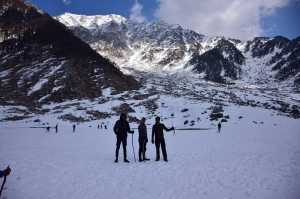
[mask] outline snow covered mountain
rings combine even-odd
[[[103,56],[107,57],[118,65],[124,72],[131,73],[139,71],[155,71],[159,70],[170,71],[174,71],[191,70],[199,74],[206,80],[222,83],[234,83],[245,82],[253,84],[271,83],[283,81],[290,85],[292,84],[299,85],[300,81],[300,37],[291,41],[283,37],[267,38],[255,38],[250,41],[243,41],[226,38],[221,36],[209,37],[199,34],[191,30],[184,30],[178,25],[170,25],[162,21],[157,21],[149,23],[134,23],[119,15],[95,16],[87,16],[65,13],[55,18],[71,29],[73,33],[82,39]]]

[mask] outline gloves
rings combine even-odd
[[[171,127],[171,130],[174,130],[174,127]]]
[[[9,175],[11,171],[10,167],[9,169],[8,167],[7,169],[3,170],[2,175],[5,176]]]
[[[133,134],[134,134],[134,130],[130,132],[132,133]]]
[[[154,144],[154,140],[152,138],[152,144]]]

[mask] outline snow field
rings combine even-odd
[[[300,147],[299,122],[293,119],[275,115],[270,117],[271,111],[258,108],[228,106],[226,111],[231,117],[227,123],[222,123],[221,133],[217,133],[217,130],[210,120],[201,120],[202,127],[210,127],[214,129],[198,131],[177,130],[175,137],[172,132],[165,132],[165,137],[169,163],[163,161],[155,162],[155,148],[151,142],[151,130],[148,129],[147,157],[151,159],[145,163],[135,162],[132,147],[132,137],[129,133],[127,149],[129,164],[123,163],[123,152],[121,146],[118,164],[114,163],[116,139],[112,129],[116,118],[112,118],[107,129],[97,129],[97,123],[93,122],[76,125],[76,132],[72,133],[72,123],[53,120],[48,123],[53,127],[58,123],[58,133],[51,127],[50,134],[43,128],[27,128],[31,126],[39,126],[35,123],[1,123],[0,142],[0,165],[4,170],[9,164],[13,171],[8,177],[2,196],[7,199],[58,198],[64,199],[119,198],[205,198],[209,199],[222,198],[238,199],[242,198],[273,199],[296,199],[300,197]],[[138,134],[136,129],[133,137],[136,160],[138,160]],[[147,127],[151,128],[153,120],[147,120]],[[170,128],[169,119],[163,122]],[[134,128],[138,125],[131,123],[131,127]],[[243,115],[243,119],[237,119],[239,115]]]

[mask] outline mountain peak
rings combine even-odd
[[[74,14],[66,12],[61,15],[54,17],[56,19],[66,24],[68,24],[68,26],[75,26],[79,24],[86,26],[101,25],[111,22],[120,23],[124,23],[128,22],[128,20],[120,15],[113,14],[107,15],[93,15],[87,16],[89,15],[84,15]]]

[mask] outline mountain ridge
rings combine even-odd
[[[299,37],[293,40],[278,36],[273,38],[261,37],[256,37],[252,40],[248,41],[243,41],[236,39],[227,38],[222,36],[205,36],[197,33],[191,30],[184,30],[178,24],[170,25],[162,21],[135,23],[119,15],[101,15],[91,16],[77,15],[65,13],[55,18],[69,27],[73,33],[82,39],[100,54],[107,57],[118,65],[122,70],[123,66],[129,74],[131,72],[128,69],[144,71],[144,70],[153,71],[159,70],[168,71],[177,70],[181,71],[189,68],[197,73],[206,73],[203,75],[207,81],[216,81],[220,83],[236,83],[242,81],[249,83],[259,84],[262,82],[282,82],[297,85],[300,80],[300,69],[295,63],[299,63],[299,48],[296,44]],[[226,63],[220,64],[215,63],[212,67],[218,69],[219,73],[208,74],[203,70],[196,70],[204,67],[212,62],[203,57],[201,63],[196,62],[196,57],[200,57],[212,49],[218,49]],[[270,75],[257,75],[258,71],[267,71]],[[296,56],[289,57],[286,53],[296,51]],[[284,68],[282,63],[285,59],[290,61]],[[94,23],[86,26],[87,17],[90,22],[94,19]],[[71,25],[70,18],[76,21],[76,25]],[[122,18],[122,20],[116,23],[114,17]],[[269,81],[265,81],[265,77],[273,76]],[[256,78],[260,76],[265,76],[261,78]],[[288,46],[294,46],[293,49]]]

